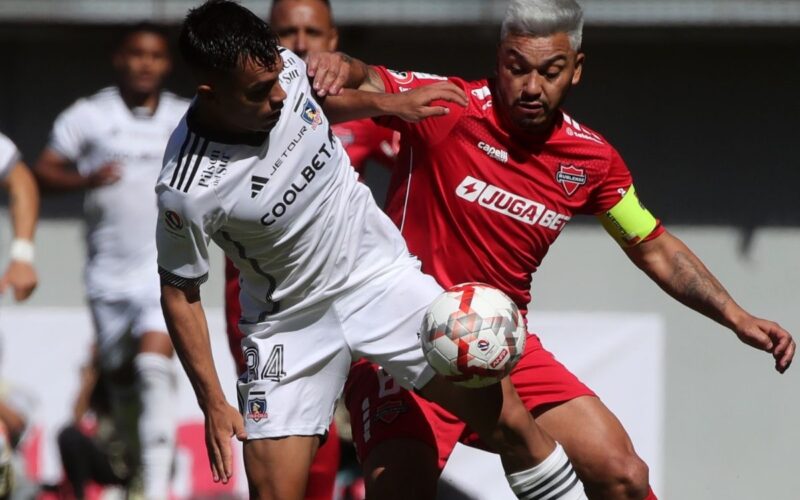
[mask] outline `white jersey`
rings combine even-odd
[[[213,239],[233,261],[241,273],[242,324],[281,318],[330,298],[367,281],[419,263],[408,252],[401,235],[375,203],[368,188],[359,182],[340,141],[334,136],[326,118],[312,94],[302,59],[282,48],[284,67],[279,80],[287,95],[280,117],[270,134],[253,134],[246,137],[214,137],[193,123],[191,109],[170,140],[157,190],[160,211],[157,228],[158,260],[162,280],[178,287],[205,282],[209,266],[207,244]]]
[[[18,150],[12,141],[0,132],[0,180],[5,178],[20,160],[21,156]]]
[[[148,113],[139,113],[128,108],[115,86],[78,101],[62,113],[55,122],[49,144],[50,148],[75,164],[82,175],[87,176],[107,163],[116,163],[121,172],[121,179],[116,183],[86,191],[84,206],[87,234],[88,259],[85,273],[87,292],[91,298],[114,299],[146,286],[157,290],[156,267],[156,250],[153,236],[157,214],[154,186],[161,168],[164,151],[171,133],[187,109],[189,101],[167,92],[161,93],[157,110],[152,116]]]

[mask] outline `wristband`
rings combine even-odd
[[[34,245],[32,241],[23,239],[14,239],[11,245],[9,255],[11,260],[28,263],[32,263],[34,259]]]

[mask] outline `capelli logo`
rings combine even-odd
[[[481,141],[477,143],[477,147],[486,153],[489,157],[494,159],[502,163],[508,163],[508,152],[504,150],[499,149],[484,142]]]

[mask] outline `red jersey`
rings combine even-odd
[[[351,164],[359,174],[363,177],[366,161],[370,159],[377,161],[387,168],[393,168],[399,144],[399,134],[393,130],[377,125],[372,119],[362,119],[336,124],[332,126],[334,133],[341,141],[350,158]]]
[[[618,203],[632,183],[630,172],[618,152],[599,135],[562,113],[549,137],[539,142],[524,143],[510,136],[503,127],[493,105],[494,89],[492,80],[469,81],[419,73],[397,72],[377,67],[387,92],[398,93],[446,79],[462,88],[469,99],[468,107],[442,102],[450,108],[450,114],[410,124],[394,117],[382,117],[378,122],[398,130],[403,140],[387,197],[386,211],[401,230],[411,252],[420,258],[423,271],[433,276],[445,287],[468,281],[486,282],[504,290],[524,312],[530,300],[531,273],[535,272],[550,247],[574,214],[602,214]],[[659,226],[650,237],[662,231]]]

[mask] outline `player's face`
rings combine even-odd
[[[286,95],[278,79],[283,67],[283,61],[279,56],[275,68],[271,69],[266,68],[250,60],[241,65],[232,73],[219,81],[213,97],[219,115],[224,116],[226,121],[237,131],[244,132],[266,132],[272,129],[279,119]]]
[[[154,33],[143,32],[130,34],[114,56],[113,63],[120,76],[120,83],[126,90],[141,94],[150,94],[159,91],[163,81],[170,69],[171,65],[168,45],[166,40],[160,35]]]
[[[335,27],[333,26],[329,7],[320,0],[283,0],[274,4],[271,14],[270,24],[279,37],[281,45],[289,49],[303,58],[310,53],[325,51],[335,51],[338,43],[338,35]]]
[[[513,131],[524,134],[538,134],[546,132],[552,125],[557,112],[571,87],[579,82],[584,55],[572,49],[568,35],[564,32],[546,37],[537,37],[510,35],[502,40],[498,48],[497,89],[499,96],[498,110],[508,126],[512,127]]]

